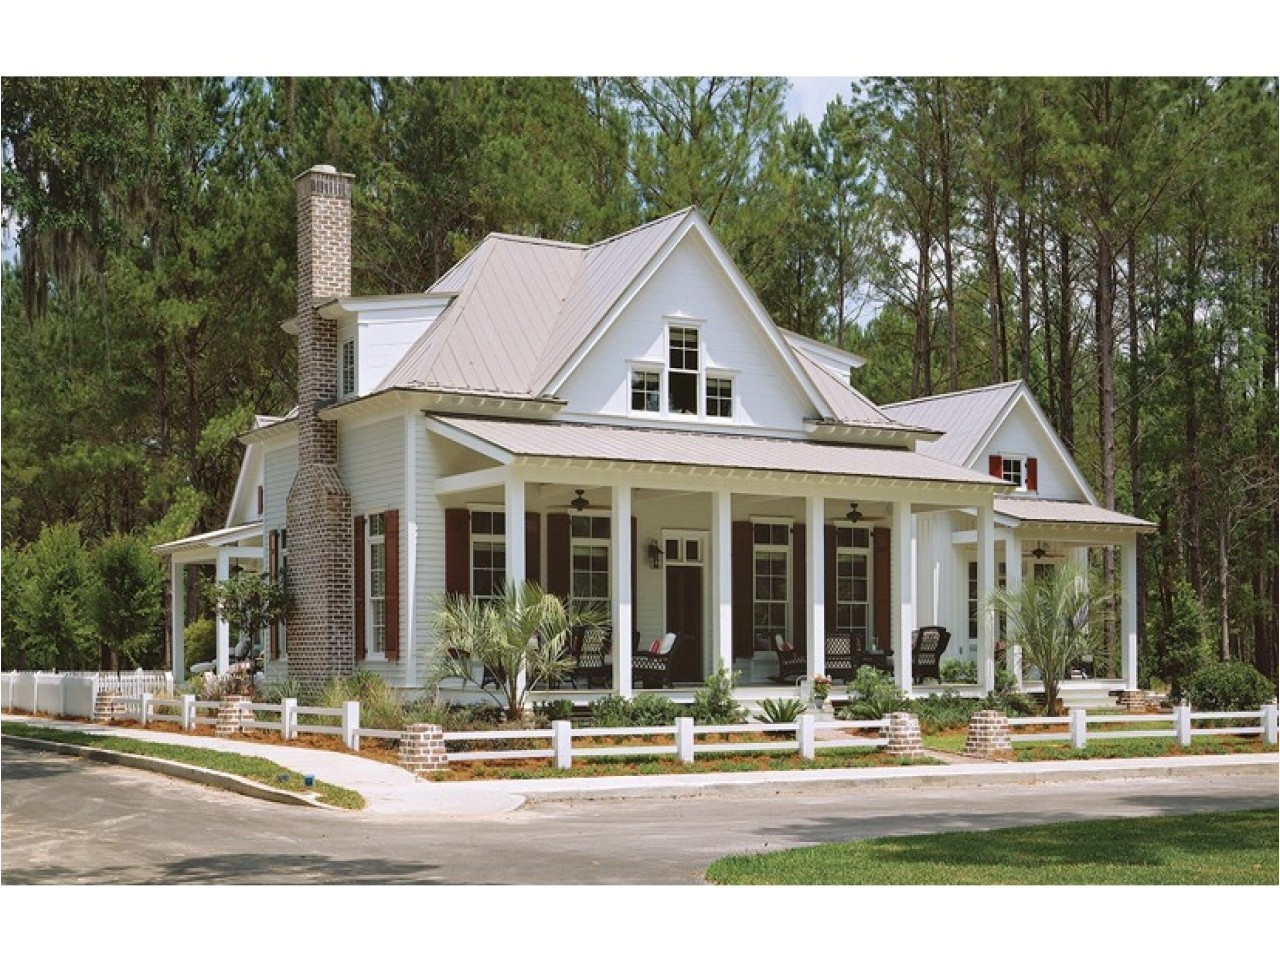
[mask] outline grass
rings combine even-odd
[[[825,844],[773,853],[726,857],[712,864],[706,874],[710,883],[743,885],[1057,885],[1275,885],[1280,878],[1276,839],[1280,819],[1275,808],[1253,811],[1074,822],[986,831],[872,839],[844,844]]]
[[[219,772],[237,775],[275,788],[297,793],[315,793],[322,803],[347,809],[360,809],[364,807],[364,800],[360,793],[317,780],[314,787],[305,787],[302,775],[265,759],[209,749],[137,740],[125,737],[87,734],[78,731],[54,729],[24,723],[4,722],[3,732],[11,735],[97,748],[173,761]]]

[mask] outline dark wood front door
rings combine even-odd
[[[694,638],[694,642],[684,641],[677,646],[671,665],[671,679],[675,682],[702,682],[702,651],[703,610],[702,601],[702,568],[697,566],[679,566],[667,565],[666,570],[666,631]]]

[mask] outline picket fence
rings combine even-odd
[[[0,708],[60,716],[92,719],[97,693],[104,692],[135,697],[143,693],[171,696],[173,692],[173,675],[167,672],[137,670],[132,672],[65,672],[13,671],[0,674]]]

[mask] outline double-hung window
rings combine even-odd
[[[836,627],[840,632],[861,633],[865,638],[871,621],[871,554],[870,531],[864,527],[837,526],[835,531],[836,543]]]
[[[698,327],[673,326],[668,328],[668,412],[672,414],[698,416],[699,410],[700,347]]]
[[[753,528],[753,633],[756,650],[765,651],[772,649],[772,641],[776,634],[788,639],[790,576],[790,529],[788,523],[756,522]]]
[[[483,601],[493,601],[503,597],[505,590],[506,564],[505,514],[502,510],[472,509],[471,517],[472,596]]]
[[[731,419],[733,415],[733,380],[729,377],[708,374],[706,378],[705,401],[706,417],[711,418],[720,418]]]
[[[570,524],[571,542],[571,597],[575,605],[581,607],[597,607],[607,611],[610,603],[610,560],[611,532],[610,517],[586,514],[572,515]]]
[[[356,347],[354,339],[347,339],[341,342],[339,362],[339,397],[347,397],[353,395],[356,391]]]
[[[368,516],[368,534],[366,542],[367,558],[367,595],[368,599],[367,616],[368,656],[375,658],[385,657],[386,645],[386,571],[385,516],[382,512]]]
[[[636,367],[631,370],[630,381],[630,409],[634,412],[652,413],[657,414],[661,412],[661,374],[660,369]]]

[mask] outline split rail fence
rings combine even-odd
[[[1084,749],[1091,740],[1108,740],[1154,738],[1173,738],[1182,747],[1191,746],[1194,737],[1229,735],[1258,735],[1266,745],[1277,746],[1277,704],[1269,703],[1254,711],[1197,711],[1185,704],[1176,706],[1171,713],[1111,715],[1090,715],[1082,708],[1070,709],[1067,717],[1011,717],[1007,720],[1011,730],[1052,726],[1066,729],[1016,734],[1011,732],[1010,742],[1067,741],[1073,749]],[[1250,721],[1246,725],[1218,726],[1212,724],[1235,721]],[[1140,725],[1139,729],[1114,729],[1115,725],[1136,725]]]

